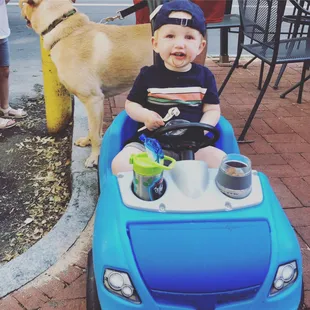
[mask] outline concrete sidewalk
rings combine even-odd
[[[268,177],[284,209],[296,231],[302,249],[303,259],[303,273],[305,285],[305,309],[310,309],[310,161],[310,93],[309,82],[305,86],[302,105],[296,104],[297,92],[292,93],[285,99],[280,99],[279,94],[300,79],[301,66],[293,64],[288,67],[283,77],[278,91],[269,88],[248,133],[247,138],[253,138],[256,143],[240,145],[241,152],[251,158],[253,164],[253,168],[264,172]],[[0,300],[0,310],[48,310],[52,309],[65,310],[86,310],[86,265],[87,253],[91,246],[92,220],[75,244],[55,265],[31,282]],[[222,114],[230,121],[238,137],[258,94],[257,86],[260,66],[260,62],[255,62],[246,70],[240,68],[236,70],[221,96]],[[127,94],[123,94],[105,101],[105,128],[109,125],[113,117],[122,111]],[[219,86],[230,68],[219,66],[209,58],[206,65],[213,71]]]

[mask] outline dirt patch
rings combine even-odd
[[[54,226],[65,211],[71,196],[70,172],[72,125],[58,134],[53,136],[48,135],[46,127],[45,106],[42,91],[42,86],[36,84],[35,88],[37,95],[33,98],[21,98],[19,107],[23,106],[28,113],[27,118],[18,122],[16,127],[6,130],[0,131],[0,186],[1,190],[0,195],[0,265],[5,263],[24,252],[46,234]]]

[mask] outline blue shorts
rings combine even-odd
[[[9,51],[9,47],[8,38],[4,38],[6,39],[0,39],[0,67],[9,67],[10,63]]]

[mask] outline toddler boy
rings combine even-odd
[[[214,126],[218,123],[220,116],[220,110],[218,93],[214,76],[210,70],[203,66],[191,62],[202,52],[206,44],[204,37],[206,29],[204,15],[200,7],[190,1],[184,0],[175,0],[164,4],[155,10],[154,36],[151,38],[154,51],[159,54],[164,63],[147,67],[143,67],[135,81],[126,101],[125,106],[126,111],[131,118],[140,123],[138,127],[146,126],[147,130],[152,131],[164,125],[163,118],[171,107],[176,107],[181,111],[177,118],[187,120],[191,122],[200,122]],[[123,149],[112,161],[112,170],[114,174],[132,170],[129,160],[131,154],[145,152],[144,145],[137,140],[126,145]],[[206,162],[210,168],[217,168],[226,154],[222,151],[212,146],[208,146],[199,150],[195,153],[195,160],[201,160]]]

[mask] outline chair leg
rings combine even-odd
[[[287,66],[287,63],[284,63],[281,67],[280,71],[278,75],[275,83],[273,87],[274,89],[278,89],[279,84],[283,74]]]
[[[308,64],[306,63],[308,62],[304,62],[302,72],[300,83],[299,91],[298,96],[297,103],[299,103],[300,104],[302,100],[302,96],[305,79],[305,76]]]
[[[275,67],[275,65],[271,65],[265,81],[263,86],[256,101],[248,118],[241,134],[238,139],[238,142],[242,143],[246,143],[251,141],[245,141],[244,139],[247,132],[256,113],[258,109],[264,95],[271,80]]]
[[[263,75],[264,71],[264,61],[262,61],[261,64],[260,75],[259,77],[258,90],[261,90],[262,84]]]
[[[243,68],[246,69],[248,65],[249,65],[258,57],[254,56],[256,57],[251,58],[247,63],[243,65]]]
[[[231,76],[233,72],[237,67],[239,63],[240,57],[242,52],[242,48],[241,47],[240,52],[238,49],[237,55],[233,64],[230,70],[222,84],[218,92],[219,97],[220,96],[225,87]]]
[[[297,83],[291,87],[291,88],[284,92],[285,93],[280,94],[280,98],[285,98],[286,95],[297,88],[301,85],[301,81],[298,83]],[[304,83],[308,80],[310,79],[310,75],[309,75],[303,80],[303,84]]]

